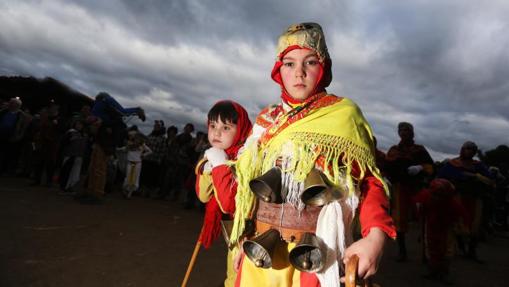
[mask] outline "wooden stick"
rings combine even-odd
[[[196,243],[191,259],[188,265],[188,267],[184,278],[182,283],[181,287],[185,287],[187,284],[191,272],[193,268],[199,251],[201,246],[200,236],[197,242]]]
[[[377,285],[372,283],[370,278],[362,280],[360,280],[357,276],[357,272],[358,268],[359,258],[358,256],[354,254],[350,258],[348,262],[345,267],[345,286],[348,287],[355,287],[359,286],[366,287],[371,287]],[[361,282],[361,285],[357,284]]]
[[[345,286],[348,287],[356,287],[357,285],[357,273],[358,263],[359,259],[357,255],[353,254],[350,258],[347,263],[345,267]]]

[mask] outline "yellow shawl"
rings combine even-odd
[[[231,236],[232,243],[237,242],[245,227],[245,220],[250,217],[256,199],[249,187],[249,181],[261,175],[276,165],[276,161],[282,154],[290,158],[282,173],[290,173],[294,181],[303,182],[308,174],[315,166],[316,160],[320,157],[324,159],[323,166],[323,171],[332,183],[338,185],[345,176],[348,183],[349,193],[353,194],[356,189],[354,182],[362,180],[368,170],[383,183],[386,191],[388,190],[376,166],[372,131],[357,105],[347,98],[338,98],[333,95],[328,95],[318,98],[312,109],[300,114],[296,112],[293,116],[283,115],[265,130],[265,134],[273,132],[284,125],[286,121],[294,121],[268,140],[255,142],[245,148],[235,164],[238,183],[236,198],[236,210],[233,229]],[[358,178],[354,178],[351,174],[354,161],[360,173]]]

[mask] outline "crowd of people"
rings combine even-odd
[[[403,262],[407,260],[406,235],[409,223],[413,221],[421,224],[423,246],[422,253],[430,271],[424,277],[451,283],[449,273],[451,260],[457,249],[463,257],[478,263],[483,263],[477,252],[479,241],[484,239],[495,231],[509,231],[507,223],[509,180],[508,163],[503,163],[498,167],[489,167],[480,160],[473,159],[476,155],[483,160],[483,155],[474,142],[468,140],[461,146],[457,157],[439,162],[434,162],[425,147],[414,142],[414,129],[411,123],[401,122],[398,126],[400,142],[389,149],[387,154],[377,150],[377,162],[387,180],[391,185],[391,213],[396,226],[399,251],[398,261]]]
[[[176,126],[166,127],[164,121],[155,119],[151,133],[145,135],[134,125],[127,127],[120,117],[139,116],[144,117],[143,110],[139,108],[125,109],[106,93],[100,93],[92,106],[85,105],[78,111],[67,117],[60,116],[58,103],[52,102],[33,114],[23,107],[21,99],[13,98],[1,104],[0,115],[0,173],[4,176],[17,176],[30,178],[32,186],[58,187],[60,195],[71,195],[82,203],[91,204],[101,203],[104,194],[118,190],[122,191],[127,200],[134,195],[175,201],[181,199],[187,209],[199,206],[194,190],[194,167],[200,155],[208,146],[206,134],[198,131],[193,138],[194,127],[192,123],[186,124],[181,134]]]
[[[422,256],[430,270],[426,278],[450,284],[449,268],[455,249],[474,262],[482,263],[477,244],[496,229],[507,231],[509,173],[508,162],[488,168],[475,142],[465,141],[457,157],[436,163],[423,145],[415,144],[413,124],[401,121],[396,128],[401,141],[384,153],[376,148],[376,140],[360,109],[351,100],[326,93],[325,89],[332,80],[331,62],[321,27],[315,23],[301,23],[289,27],[279,38],[277,59],[271,74],[272,78],[281,88],[281,102],[263,109],[252,125],[244,108],[233,101],[219,101],[208,113],[208,133],[198,132],[193,136],[194,126],[189,122],[180,134],[176,126],[166,127],[164,121],[155,119],[151,133],[146,136],[135,127],[124,124],[125,117],[137,116],[144,121],[146,117],[142,108],[124,108],[107,93],[98,93],[92,106],[85,106],[71,118],[60,118],[57,103],[51,103],[34,115],[22,110],[22,100],[15,98],[4,104],[0,116],[0,172],[31,177],[33,185],[60,183],[61,194],[71,194],[82,203],[100,203],[105,193],[120,188],[127,200],[136,194],[151,198],[177,200],[181,195],[187,209],[201,204],[206,210],[200,241],[207,247],[218,237],[221,219],[233,220],[228,236],[229,249],[226,286],[294,286],[338,286],[342,265],[355,255],[359,257],[359,276],[367,278],[375,273],[387,238],[396,239],[399,248],[398,261],[403,262],[410,256]],[[301,239],[309,236],[326,245],[324,262],[294,262],[289,258]],[[253,258],[245,249],[258,238],[275,234],[276,241],[271,249],[271,258]],[[411,222],[419,222],[422,227],[422,255],[407,254],[406,237]],[[305,200],[306,182],[310,174],[318,174],[326,186],[321,203]],[[279,185],[270,186],[268,195],[258,194],[251,182],[268,175],[277,177]],[[310,220],[294,220],[303,216]]]

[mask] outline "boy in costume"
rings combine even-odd
[[[291,26],[279,37],[277,59],[271,74],[273,80],[281,86],[281,103],[267,107],[258,116],[251,136],[247,139],[244,150],[235,164],[238,183],[235,218],[231,238],[232,242],[239,244],[239,270],[235,286],[339,286],[342,266],[354,254],[360,257],[358,273],[363,279],[375,273],[387,237],[395,238],[395,229],[391,218],[388,214],[387,188],[376,165],[372,131],[356,104],[348,99],[329,94],[325,90],[332,80],[331,63],[321,26],[315,23],[302,23]],[[242,252],[242,241],[253,238],[246,234],[247,219],[253,219],[258,234],[274,229],[280,232],[282,239],[275,246],[272,257],[272,268],[259,268]],[[298,236],[309,230],[314,230],[319,242],[326,247],[326,255],[321,269],[314,273],[298,271],[289,261],[288,254],[296,245]],[[313,169],[318,169],[334,189],[342,190],[340,199],[331,201],[320,207],[308,207],[301,198],[304,191],[306,178]],[[249,185],[252,180],[259,177],[275,167],[281,170],[281,203],[265,203],[261,200],[257,200]],[[359,209],[362,239],[353,243],[352,232],[352,222],[358,208]]]
[[[244,108],[236,102],[225,100],[217,103],[212,107],[208,114],[208,140],[212,147],[206,150],[204,154],[204,158],[198,162],[195,169],[196,177],[196,192],[200,201],[206,204],[204,222],[201,234],[199,239],[205,248],[209,248],[212,243],[221,234],[221,224],[220,222],[222,218],[232,219],[235,211],[235,198],[237,186],[236,180],[230,166],[226,165],[227,161],[236,160],[237,154],[251,131],[252,125]],[[227,273],[227,277],[225,281],[225,286],[233,286],[236,275],[233,269],[231,252],[229,250],[228,254]]]
[[[429,188],[425,188],[421,190],[413,197],[413,201],[421,204],[420,212],[424,219],[424,237],[425,251],[429,272],[424,278],[439,280],[445,283],[451,283],[449,276],[449,267],[455,245],[454,244],[454,228],[457,224],[461,224],[466,217],[466,213],[463,206],[456,195],[455,189],[452,183],[445,179],[438,178],[431,181]]]

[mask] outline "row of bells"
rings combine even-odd
[[[341,199],[345,191],[340,188],[342,187],[333,187],[322,172],[317,169],[312,169],[307,176],[304,182],[304,190],[301,195],[301,199],[304,204],[312,206],[322,206],[332,201]],[[249,184],[251,191],[261,200],[272,203],[282,203],[283,201],[281,194],[281,169],[278,167],[274,167],[259,177],[251,180]]]
[[[289,253],[289,262],[297,269],[304,272],[318,272],[323,268],[326,251],[318,237],[313,233],[307,233],[303,234],[299,242]],[[314,168],[307,176],[304,183],[304,190],[300,198],[304,204],[312,206],[322,206],[332,201],[341,199],[343,192],[341,189],[332,187],[323,173]],[[257,267],[266,268],[272,267],[272,255],[277,244],[282,240],[279,231],[275,229],[271,229],[250,240],[246,240],[243,244],[243,248],[246,255]],[[250,181],[249,185],[253,193],[261,200],[272,203],[282,203],[283,201],[281,194],[281,169],[278,167],[274,167],[261,176]]]
[[[289,262],[297,269],[304,272],[317,272],[321,270],[324,264],[325,255],[326,250],[322,248],[318,238],[314,233],[304,233],[299,242],[289,253]],[[272,257],[277,244],[282,240],[279,231],[275,229],[270,229],[251,240],[246,240],[243,244],[243,248],[246,255],[257,267],[264,268],[272,268]]]

